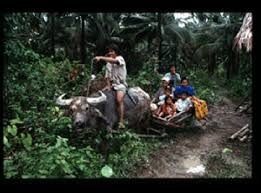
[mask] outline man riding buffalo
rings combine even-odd
[[[107,52],[105,56],[97,56],[94,58],[97,62],[100,61],[105,61],[106,63],[106,72],[105,76],[108,84],[107,87],[109,90],[112,89],[116,91],[117,111],[118,109],[119,121],[118,126],[121,130],[121,128],[125,128],[124,121],[124,105],[123,100],[127,89],[126,76],[127,76],[126,63],[124,59],[120,54],[119,56],[119,50],[117,46],[118,45],[112,44],[107,47]]]

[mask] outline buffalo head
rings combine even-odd
[[[86,127],[87,126],[94,127],[97,122],[97,118],[103,119],[103,114],[94,106],[102,102],[106,101],[107,97],[106,96],[103,92],[99,91],[100,96],[96,97],[85,97],[81,96],[75,97],[68,99],[64,99],[62,98],[66,95],[64,94],[63,94],[57,98],[56,103],[59,105],[65,106],[69,106],[70,113],[72,117],[73,121],[73,124],[77,129]]]

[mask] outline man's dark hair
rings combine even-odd
[[[181,94],[181,95],[186,94],[188,97],[189,95],[190,94],[186,91],[183,91]]]
[[[189,79],[186,77],[182,77],[181,80],[182,83],[184,80],[187,80],[189,84]]]
[[[106,49],[107,54],[108,53],[110,49],[115,51],[116,54],[119,55],[119,49],[117,45],[115,44],[111,44],[107,46]]]
[[[175,65],[170,65],[170,69],[173,67],[176,69]]]

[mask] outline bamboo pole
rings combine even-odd
[[[238,135],[241,137],[242,137],[249,132],[249,129],[246,129]]]
[[[245,141],[247,138],[247,136],[244,136],[238,140],[242,141],[241,142]]]
[[[230,139],[234,139],[244,130],[249,127],[249,124],[247,124],[238,131],[231,136]]]

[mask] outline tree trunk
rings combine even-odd
[[[240,65],[239,60],[239,53],[232,51],[231,57],[232,57],[231,72],[232,75],[235,76],[238,74]]]
[[[216,64],[216,55],[217,54],[213,53],[209,55],[209,59],[208,70],[209,75],[212,76],[214,73],[215,68]]]
[[[53,12],[51,15],[51,56],[52,54],[55,58],[55,42],[54,38],[55,34],[55,17]]]
[[[239,70],[239,55],[236,55],[238,54],[233,51],[231,50],[230,49],[229,54],[227,65],[227,79],[229,79],[233,77],[238,74]]]
[[[226,66],[227,70],[226,68],[226,77],[228,81],[231,77],[231,71],[232,61],[233,63],[232,58],[232,51],[229,51],[229,54]]]
[[[178,68],[177,63],[177,47],[176,40],[173,46],[174,47],[173,51],[174,49],[173,58],[173,62],[176,67],[177,68]]]
[[[85,16],[81,16],[81,64],[84,64],[85,62],[86,55],[85,50],[85,26],[84,22],[85,20]]]
[[[158,19],[157,17],[158,25],[158,35],[159,41],[158,54],[159,68],[163,69],[162,68],[162,60],[161,62],[162,58],[162,36],[161,32],[162,20],[162,14],[160,13],[158,13]]]
[[[148,37],[147,44],[148,42],[147,47],[147,52],[150,53],[151,49],[152,40],[151,37]]]

